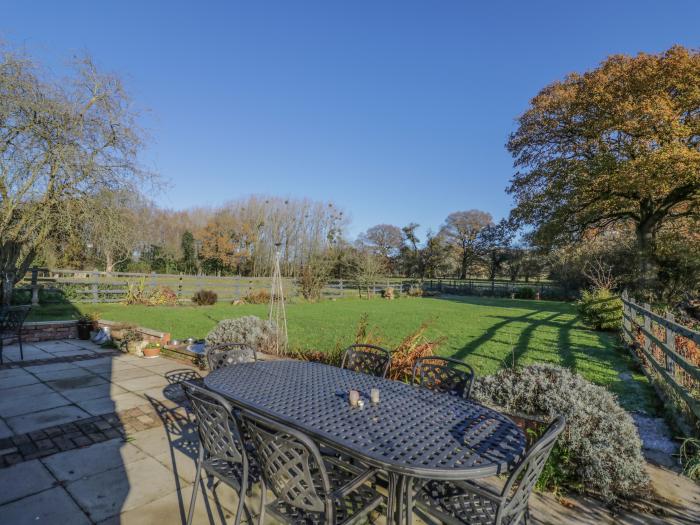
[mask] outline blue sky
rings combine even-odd
[[[435,230],[451,211],[480,208],[499,218],[507,214],[511,201],[504,191],[513,172],[511,159],[504,145],[517,117],[540,88],[570,72],[590,69],[611,53],[659,52],[676,43],[700,48],[700,2],[650,1],[583,2],[353,1],[165,2],[105,2],[64,0],[60,2],[1,2],[0,39],[29,52],[59,75],[72,55],[88,51],[102,68],[121,74],[138,106],[148,110],[142,120],[151,138],[143,161],[170,181],[171,187],[155,200],[161,206],[179,209],[194,205],[215,205],[249,194],[272,194],[334,201],[352,216],[351,235],[378,223],[406,224],[412,220]]]

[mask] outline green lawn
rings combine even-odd
[[[618,345],[616,334],[591,331],[581,324],[572,305],[564,302],[515,300],[466,297],[442,297],[438,298],[403,298],[392,301],[348,299],[311,304],[305,303],[290,304],[287,308],[290,347],[322,350],[352,343],[357,323],[363,313],[369,314],[370,325],[376,325],[385,338],[385,346],[392,347],[426,320],[432,321],[428,336],[446,336],[446,343],[439,349],[440,354],[461,359],[471,364],[479,375],[490,374],[514,359],[519,365],[540,362],[555,363],[574,369],[593,382],[607,387],[619,395],[626,408],[654,413],[656,404],[652,389],[642,374],[632,369],[632,359]],[[119,304],[75,305],[80,311],[99,312],[101,318],[132,323],[169,332],[176,338],[194,337],[201,338],[221,319],[250,315],[266,317],[267,305],[236,306],[221,303],[205,307],[190,306],[166,307],[128,306]],[[70,317],[71,313],[56,307],[42,307],[31,314],[36,319]]]

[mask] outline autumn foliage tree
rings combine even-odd
[[[516,172],[507,191],[516,198],[512,218],[519,223],[534,226],[538,241],[550,244],[580,238],[584,233],[613,227],[633,230],[636,237],[643,283],[655,277],[656,234],[662,226],[700,214],[700,53],[675,45],[663,54],[613,55],[595,69],[583,74],[574,73],[546,87],[533,98],[528,109],[519,119],[516,131],[510,136],[507,147],[515,159]]]

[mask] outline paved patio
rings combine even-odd
[[[70,340],[25,344],[25,361],[20,363],[16,344],[5,348],[6,365],[0,368],[0,524],[48,523],[85,524],[118,524],[185,523],[194,477],[194,458],[197,448],[197,438],[182,406],[178,388],[170,387],[165,374],[187,366],[165,358],[144,359],[103,349],[89,342]],[[591,498],[570,498],[564,506],[551,495],[534,494],[531,503],[534,523],[629,524],[658,523],[691,524],[700,516],[700,493],[697,486],[670,470],[650,465],[650,473],[665,501],[657,509],[665,509],[666,514],[657,516],[627,511],[615,514]],[[232,523],[238,498],[223,483],[214,490],[203,481],[194,519],[195,524]],[[257,522],[258,493],[247,497],[249,512],[243,522]],[[380,523],[384,521],[379,514],[373,521]]]

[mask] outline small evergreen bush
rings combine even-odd
[[[243,343],[247,344],[258,351],[273,354],[277,352],[277,328],[274,322],[261,319],[255,316],[244,316],[244,317],[233,319],[226,319],[219,322],[216,327],[209,332],[205,339],[206,345],[211,346],[223,343]],[[280,347],[286,342],[280,341]]]
[[[622,300],[608,289],[603,287],[599,287],[592,290],[585,290],[576,305],[581,316],[585,323],[597,330],[616,330],[620,328],[622,319]]]
[[[520,287],[516,293],[516,297],[522,299],[528,299],[530,300],[535,299],[536,293],[535,289],[531,287]]]
[[[218,295],[213,291],[204,289],[197,291],[193,296],[191,301],[200,306],[207,305],[212,305],[216,303],[218,299]]]
[[[504,369],[494,375],[477,379],[471,394],[476,400],[500,407],[507,412],[543,416],[550,419],[560,414],[566,418],[567,426],[560,436],[541,479],[555,489],[557,485],[590,490],[600,495],[607,501],[640,495],[647,491],[649,482],[641,450],[641,442],[632,418],[618,403],[615,396],[602,387],[595,385],[564,368],[552,365],[537,364],[521,368]]]

